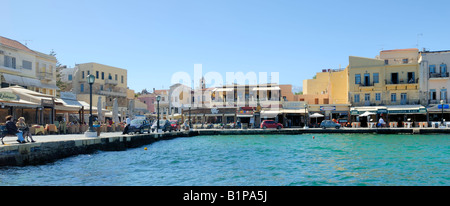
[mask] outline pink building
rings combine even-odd
[[[149,94],[147,94],[137,97],[139,100],[147,105],[147,108],[150,113],[153,113],[157,111],[155,111],[156,97],[157,95],[153,93]]]

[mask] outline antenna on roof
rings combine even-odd
[[[31,40],[21,40],[23,41],[25,46],[27,46],[27,43],[33,41]]]

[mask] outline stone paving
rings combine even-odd
[[[90,137],[85,137],[85,135],[83,134],[52,134],[50,135],[34,135],[33,138],[36,142],[34,143],[24,143],[27,144],[32,144],[46,142],[53,142],[71,140],[94,139]],[[4,138],[5,145],[0,144],[0,148],[1,146],[16,145],[23,145],[16,141],[17,137],[12,136],[8,136]],[[123,136],[121,132],[109,132],[107,133],[102,133],[101,132],[100,137],[112,137]]]

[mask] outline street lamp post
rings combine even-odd
[[[441,108],[442,106],[441,112],[442,110],[441,115],[441,124],[444,125],[444,117],[443,119],[444,115],[444,100],[440,100]]]
[[[97,132],[94,130],[93,125],[92,107],[92,85],[94,84],[95,80],[95,76],[91,74],[87,76],[87,78],[90,88],[90,109],[89,124],[89,128],[87,132],[85,134],[86,137],[95,137],[97,136]]]
[[[160,121],[159,108],[159,101],[161,100],[161,96],[157,96],[156,101],[157,99],[157,130],[156,130],[158,134],[159,132],[160,127],[160,123],[159,119]]]
[[[305,106],[305,115],[304,119],[305,117],[305,122],[304,129],[308,129],[307,118],[307,106],[308,106],[305,102],[304,108]]]
[[[191,129],[192,128],[191,119],[191,106],[189,106],[189,128]]]

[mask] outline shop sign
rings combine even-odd
[[[211,108],[211,114],[218,114],[219,112],[220,111],[216,108]]]
[[[335,111],[336,110],[336,106],[320,106],[320,111]]]
[[[53,107],[53,101],[51,100],[42,99],[42,105],[41,103],[42,106]]]
[[[254,113],[253,110],[240,110],[239,109],[238,114],[245,114],[252,115]]]
[[[427,111],[423,111],[422,109],[422,112],[419,108],[419,110],[393,110],[389,111],[389,114],[401,114],[416,113],[423,113]]]
[[[388,112],[388,110],[386,109],[378,109],[377,112],[379,114],[385,113],[386,115]]]
[[[358,110],[351,110],[351,115],[358,115],[359,114]]]
[[[18,100],[19,100],[19,97],[16,95],[10,92],[0,92],[0,99],[5,101]]]
[[[438,104],[438,109],[443,109],[441,108],[445,109],[449,109],[449,104],[443,104],[445,105],[440,104],[439,106]]]

